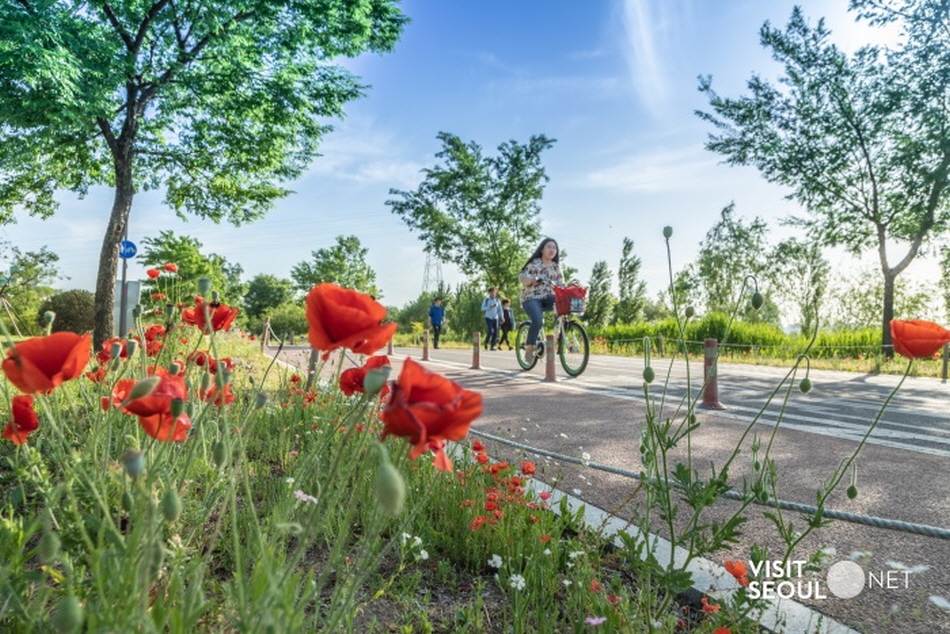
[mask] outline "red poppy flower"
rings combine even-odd
[[[187,360],[198,366],[203,366],[207,363],[213,363],[214,361],[209,351],[196,350],[188,355]]]
[[[342,372],[340,376],[339,383],[341,391],[347,396],[352,396],[355,392],[364,393],[364,383],[368,370],[391,366],[388,356],[384,355],[370,356],[363,366],[358,368],[351,368]],[[384,385],[380,391],[381,398],[385,397],[389,391],[388,385]]]
[[[99,366],[93,371],[85,372],[85,376],[93,382],[98,384],[104,380],[107,373],[107,369],[103,366]]]
[[[69,332],[60,332],[43,337],[37,337],[15,344],[8,352],[8,358],[2,362],[2,368],[10,382],[23,392],[30,394],[50,392],[65,381],[73,379],[81,375],[90,358],[91,350],[91,335],[80,335]]]
[[[159,301],[164,300],[168,297],[163,293],[158,292],[151,295],[152,299]]]
[[[747,578],[747,567],[743,562],[735,561],[727,561],[723,563],[726,571],[734,577],[741,586],[748,586],[749,582]]]
[[[113,344],[119,344],[120,348],[119,358],[128,358],[127,341],[118,337],[113,337],[104,342],[100,350],[96,355],[98,361],[103,364],[107,363],[111,358],[111,349]]]
[[[12,417],[3,430],[2,436],[17,445],[22,445],[27,441],[29,434],[37,430],[39,426],[39,419],[33,407],[34,399],[32,395],[15,395],[11,401]]]
[[[950,343],[950,331],[943,327],[933,322],[922,320],[892,320],[890,323],[891,335],[895,351],[899,354],[908,358],[929,358],[939,351],[945,344]]]
[[[163,269],[167,272],[173,273],[177,273],[178,272],[178,268],[177,264],[173,263],[168,263],[164,264]]]
[[[156,279],[161,275],[161,271],[158,269],[153,269],[155,268],[146,270],[146,275],[151,279]]]
[[[229,330],[238,313],[238,308],[232,308],[225,304],[211,302],[206,304],[203,297],[195,296],[195,306],[182,309],[182,321],[200,327],[207,335],[211,331]],[[206,306],[210,320],[210,331],[207,324],[205,312]]]
[[[234,362],[232,358],[228,357],[221,358],[216,360],[209,357],[208,362],[209,371],[213,374],[215,374],[219,368],[223,368],[228,371],[232,371],[234,367]]]
[[[521,471],[523,475],[527,476],[531,476],[535,475],[536,471],[536,467],[534,463],[529,461],[523,461],[521,467]]]
[[[133,387],[134,387],[138,380],[132,378],[120,379],[114,386],[113,385],[111,403],[114,408],[121,408],[123,403],[129,396]]]
[[[459,385],[437,374],[428,371],[420,364],[411,359],[406,359],[398,381],[394,386],[392,395],[381,416],[384,423],[383,438],[389,435],[404,437],[413,445],[409,458],[415,459],[427,449],[429,441],[444,440],[460,441],[467,435],[471,422],[481,414],[483,405],[481,394],[464,389]]]
[[[155,341],[165,336],[166,330],[164,326],[159,324],[156,324],[151,326],[145,330],[145,338],[147,342]]]
[[[131,414],[138,416],[140,424],[148,435],[161,441],[184,441],[187,437],[187,430],[191,428],[191,423],[187,416],[181,415],[176,418],[172,416],[171,410],[172,400],[177,399],[186,400],[187,392],[182,376],[170,375],[162,375],[159,382],[149,395],[127,402],[123,409]]]
[[[330,283],[321,283],[311,289],[306,300],[306,313],[309,326],[308,337],[312,348],[324,351],[323,358],[327,360],[330,351],[339,348],[346,348],[360,354],[371,354],[383,347],[396,330],[397,323],[381,324],[386,315],[385,308],[368,295]]]
[[[731,630],[729,628],[725,627],[717,627],[713,632],[713,634],[731,634]]]
[[[226,384],[223,390],[219,392],[217,386],[218,385],[213,385],[208,391],[201,394],[203,400],[207,402],[212,402],[219,407],[234,402],[236,398],[235,394],[231,392],[230,384]]]

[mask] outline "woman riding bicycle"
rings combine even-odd
[[[525,349],[526,358],[532,359],[535,352],[534,344],[543,326],[543,311],[553,311],[555,301],[554,286],[564,286],[563,276],[559,264],[559,250],[557,242],[550,238],[545,238],[524,265],[519,275],[519,279],[523,286],[520,296],[522,307],[531,322]]]

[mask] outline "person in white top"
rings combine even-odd
[[[519,280],[523,286],[520,296],[522,307],[531,321],[525,348],[525,356],[530,359],[534,354],[535,348],[534,344],[543,326],[543,312],[553,310],[555,301],[554,286],[564,286],[563,276],[559,264],[559,248],[555,239],[545,238],[524,265],[519,276]]]

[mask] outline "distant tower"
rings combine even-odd
[[[424,274],[422,293],[430,292],[434,293],[439,291],[442,286],[442,281],[441,261],[430,253],[427,253]]]

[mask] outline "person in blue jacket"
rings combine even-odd
[[[436,297],[433,301],[433,303],[428,312],[430,326],[433,333],[433,345],[434,349],[438,349],[440,336],[444,321],[445,309],[442,305],[442,301],[441,297]]]

